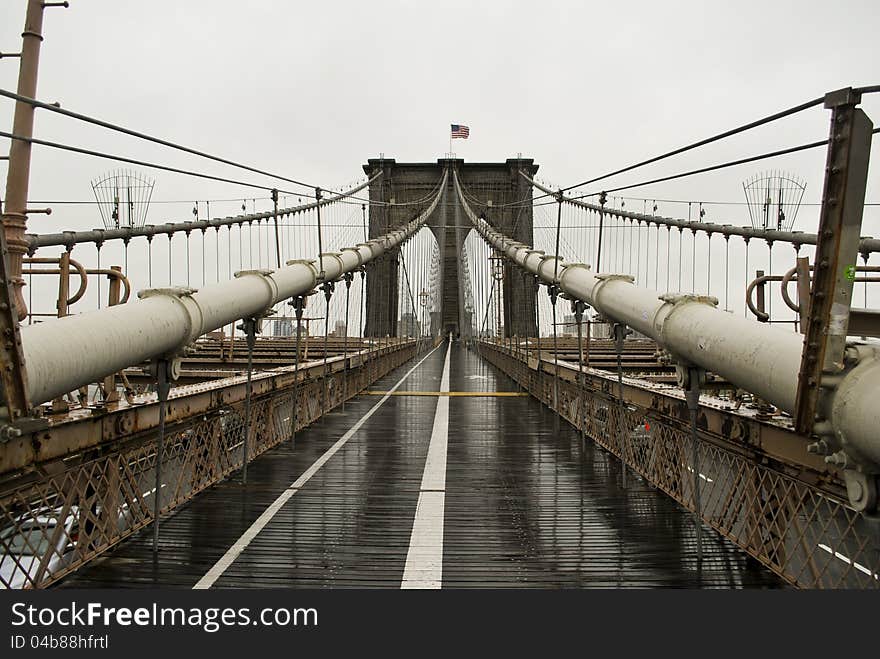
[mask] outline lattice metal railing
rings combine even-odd
[[[154,497],[159,495],[162,513],[169,512],[213,484],[229,476],[242,466],[242,443],[245,439],[244,402],[210,411],[166,429],[162,465],[163,482],[158,495],[155,491],[156,434],[152,431],[108,449],[100,448],[74,464],[57,466],[49,473],[30,479],[27,484],[8,486],[0,496],[0,588],[42,588],[65,576],[153,521]],[[292,387],[253,400],[251,428],[247,438],[250,459],[290,439],[294,398]],[[354,394],[413,356],[416,349],[415,341],[349,370],[347,389]],[[308,425],[322,414],[321,405],[324,377],[306,379],[297,388],[297,427]],[[342,372],[327,375],[327,410],[343,402]]]
[[[832,493],[751,458],[747,451],[719,445],[716,438],[699,437],[698,454],[701,509],[703,521],[790,583],[803,588],[880,588],[878,528]],[[587,436],[622,460],[639,475],[693,512],[694,508],[693,446],[689,427],[627,400],[624,405],[611,393],[559,379],[559,411],[562,417],[583,430]],[[552,408],[554,367],[534,369],[501,345],[482,341],[480,353],[528,389],[530,393]]]

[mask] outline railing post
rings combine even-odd
[[[705,370],[698,367],[688,365],[678,367],[677,369],[682,386],[685,391],[685,397],[690,416],[693,480],[693,499],[694,507],[693,518],[695,530],[698,567],[702,565],[702,521],[700,457],[699,452],[700,445],[697,422],[698,418],[700,392],[705,380]]]
[[[164,448],[166,414],[168,397],[170,392],[172,376],[172,362],[167,359],[159,359],[153,362],[153,369],[156,380],[157,394],[159,405],[159,422],[157,439],[155,445],[156,456],[155,460],[154,499],[153,542],[153,552],[155,560],[158,556],[159,531],[161,507],[162,472]]]
[[[599,212],[599,221],[597,245],[597,249],[595,270],[597,273],[601,273],[601,253],[603,233],[604,219],[605,213],[604,209],[607,201],[607,196],[606,192],[602,191],[599,197],[599,203],[601,208]]]
[[[299,373],[299,367],[301,359],[300,349],[301,323],[305,306],[305,296],[300,295],[293,298],[288,304],[294,307],[296,320],[296,337],[295,348],[296,352],[294,370],[293,400],[291,414],[291,447],[295,447],[295,439],[297,427],[298,399]]]
[[[342,410],[344,411],[348,390],[348,372],[349,368],[348,351],[349,315],[350,290],[354,275],[351,271],[344,274],[344,280],[346,289],[345,304],[345,331],[343,347],[343,357],[344,361],[343,376]]]
[[[104,393],[104,403],[107,404],[118,402],[119,396],[116,390],[116,373],[106,376],[103,383]],[[108,306],[115,306],[119,304],[120,300],[120,277],[108,276],[109,281],[108,302]],[[110,266],[111,270],[121,273],[123,269],[119,266]]]
[[[278,212],[279,192],[276,188],[271,191],[271,197],[273,202],[274,208],[273,214],[276,252],[276,267],[280,269],[281,267],[281,254],[278,219]]]
[[[247,471],[249,455],[248,448],[251,432],[253,353],[256,340],[256,335],[259,331],[259,320],[253,317],[249,317],[242,320],[242,322],[237,328],[245,333],[247,344],[247,372],[245,414],[242,445],[242,484],[247,484]]]
[[[553,407],[556,414],[555,419],[555,428],[558,432],[561,413],[559,406],[559,374],[558,351],[558,335],[556,305],[560,290],[557,284],[548,285],[548,293],[551,303],[553,334],[554,368]]]
[[[810,293],[811,271],[808,257],[800,257],[796,259],[797,287],[800,330],[802,334],[806,334],[808,322],[810,301]]]
[[[323,415],[327,412],[328,396],[328,380],[329,376],[328,369],[328,346],[330,303],[335,286],[335,282],[325,282],[321,285],[325,298],[325,319],[323,353],[323,382],[321,407],[322,421]]]
[[[626,411],[624,401],[624,396],[622,378],[622,353],[626,337],[633,332],[627,326],[621,323],[613,323],[613,335],[615,342],[617,365],[618,393],[618,428],[621,457],[621,486],[626,489],[627,482],[626,445],[627,447],[626,434],[628,429],[625,423],[625,415]]]
[[[584,371],[583,329],[582,325],[584,312],[586,305],[583,301],[576,299],[572,301],[572,309],[574,313],[577,330],[578,349],[579,353],[578,370],[579,403],[578,406],[578,424],[580,431],[582,443],[586,444],[586,422],[585,405],[586,401]]]

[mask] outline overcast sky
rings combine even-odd
[[[266,169],[328,187],[358,179],[362,162],[381,153],[402,161],[433,160],[447,152],[450,122],[470,125],[471,139],[454,142],[456,153],[467,160],[498,161],[521,153],[539,162],[543,179],[564,186],[846,86],[880,83],[879,4],[876,0],[691,2],[302,2],[218,0],[72,0],[70,9],[46,10],[38,98]],[[829,113],[819,107],[772,126],[613,180],[620,184],[826,137]],[[788,169],[809,182],[805,201],[819,201],[824,153],[819,151],[631,192],[636,197],[742,201],[741,181],[764,166]],[[36,136],[254,181],[260,178],[45,113],[37,115]],[[90,179],[112,167],[112,163],[35,148],[31,199],[91,199]],[[157,172],[156,199],[248,198],[264,193]],[[31,218],[30,231],[100,225],[93,208],[57,207],[54,215]],[[0,51],[18,51],[25,0],[0,0]],[[16,88],[17,60],[0,60],[0,87]],[[188,206],[165,206],[150,220],[188,219]],[[0,100],[0,125],[11,127],[12,102]],[[865,99],[865,110],[880,122],[879,94]],[[880,201],[875,162],[868,200]],[[864,232],[880,235],[880,222],[874,212]],[[730,208],[736,222],[747,221],[744,209]],[[815,216],[802,215],[804,229],[815,226]]]

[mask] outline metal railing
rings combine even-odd
[[[846,503],[843,482],[815,479],[808,470],[799,471],[772,459],[755,459],[754,448],[743,443],[725,442],[717,434],[700,431],[697,443],[697,461],[700,483],[700,518],[707,524],[791,584],[803,588],[880,588],[876,532],[870,522]],[[683,398],[663,411],[629,398],[619,406],[611,374],[605,377],[585,373],[583,386],[577,383],[577,366],[562,364],[563,377],[557,378],[553,358],[544,355],[531,367],[528,362],[529,355],[492,341],[480,340],[481,354],[592,440],[622,460],[632,470],[692,512],[695,508],[694,448]],[[554,390],[558,388],[558,404],[554,406]]]
[[[138,429],[155,415],[156,395],[144,396],[140,417],[131,417],[131,410],[110,417],[126,439],[94,446],[13,474],[6,473],[0,489],[0,588],[43,588],[64,577],[154,521],[154,503],[158,495],[162,514],[169,512],[207,488],[242,468],[244,454],[250,461],[292,437],[294,431],[304,427],[415,355],[421,344],[418,340],[390,340],[371,350],[360,351],[343,360],[336,359],[328,372],[322,360],[301,365],[295,385],[292,371],[262,374],[267,383],[266,393],[255,393],[247,424],[244,400],[224,404],[228,392],[240,385],[240,377],[213,384],[208,409],[188,404],[174,405],[176,399],[185,404],[187,394],[198,396],[206,385],[192,385],[175,389],[162,449],[162,481],[157,495],[154,483],[157,461],[157,428]],[[70,432],[83,434],[94,421],[88,416],[72,417],[67,423]],[[248,451],[242,452],[242,442],[247,441]]]

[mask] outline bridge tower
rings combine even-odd
[[[533,244],[533,221],[530,185],[519,171],[533,177],[539,168],[532,159],[518,158],[499,163],[468,163],[461,159],[439,159],[434,163],[398,163],[392,158],[369,159],[363,168],[368,177],[383,172],[369,187],[370,202],[386,202],[370,209],[369,237],[374,238],[400,226],[413,218],[429,203],[446,170],[450,168],[450,175],[437,208],[427,222],[435,237],[441,253],[442,310],[431,318],[432,334],[440,330],[466,336],[473,334],[470,315],[464,312],[464,286],[461,262],[462,248],[471,228],[458,200],[450,167],[455,169],[474,210],[484,212],[488,220],[499,230],[526,244]],[[365,335],[370,336],[396,335],[397,327],[398,291],[398,252],[382,258],[368,266]],[[531,279],[505,264],[503,283],[504,331],[507,336],[532,336],[536,335],[535,314],[535,292]],[[418,200],[425,200],[424,206],[408,205]]]

